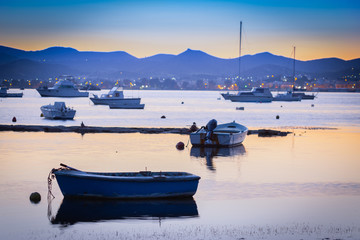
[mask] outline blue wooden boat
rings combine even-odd
[[[186,172],[153,172],[149,171],[131,172],[106,173],[98,172],[86,172],[75,169],[61,163],[62,168],[54,169],[51,171],[56,177],[60,189],[64,197],[108,198],[112,199],[115,198],[123,199],[130,198],[158,198],[181,197],[191,197],[196,193],[200,177]]]

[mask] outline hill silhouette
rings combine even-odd
[[[189,49],[177,55],[167,54],[159,54],[144,58],[137,58],[124,51],[104,52],[79,51],[73,48],[61,47],[51,47],[43,50],[35,51],[26,51],[4,46],[0,46],[0,78],[47,78],[65,74],[78,75],[78,74],[96,77],[101,77],[105,76],[111,78],[128,77],[170,76],[181,77],[188,77],[201,75],[214,77],[233,76],[238,74],[239,58],[227,59],[219,58],[208,54],[202,51]],[[241,57],[241,76],[263,77],[267,75],[292,75],[293,59],[281,56],[274,55],[268,52],[264,52],[252,55],[246,55]],[[336,58],[327,58],[307,61],[296,60],[296,72],[318,76],[336,76],[351,69],[360,67],[360,58],[347,61]]]

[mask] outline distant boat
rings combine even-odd
[[[100,91],[101,89],[101,88],[95,85],[87,85],[80,87],[80,90],[93,91]]]
[[[73,119],[75,115],[76,111],[76,110],[70,108],[66,106],[64,102],[56,102],[53,104],[45,105],[40,108],[45,118],[52,119],[59,119],[66,120]]]
[[[182,197],[191,197],[196,193],[200,177],[186,172],[153,172],[149,171],[131,172],[104,173],[102,172],[86,172],[75,169],[61,163],[62,168],[52,170],[52,174],[56,176],[57,181],[61,191],[65,197],[105,198],[159,198]]]
[[[38,88],[37,90],[42,97],[88,97],[89,93],[87,92],[80,92],[74,84],[69,78],[65,78],[58,81],[52,88],[42,87]]]
[[[273,101],[301,101],[301,96],[295,94],[291,91],[287,91],[286,93],[280,93],[276,95],[273,99]]]
[[[240,91],[236,94],[230,94],[226,96],[226,98],[223,96],[225,99],[228,99],[232,101],[233,102],[271,102],[273,98],[273,96],[270,91],[269,88],[265,88],[257,87],[256,88],[252,88],[252,90],[250,91]]]
[[[295,54],[296,48],[294,45],[294,50],[293,67],[293,86],[292,90],[287,93],[288,95],[288,99],[295,98],[299,97],[301,102],[301,100],[312,100],[316,97],[315,96],[314,94],[310,95],[303,93],[296,93],[294,92],[298,89],[297,88],[295,85],[295,65],[296,61]],[[298,101],[296,100],[289,100],[292,101]],[[291,96],[290,94],[291,92]],[[276,101],[275,99],[274,101]]]
[[[122,200],[101,200],[69,198],[64,198],[55,217],[51,219],[51,224],[60,224],[64,225],[73,224],[80,222],[94,222],[110,220],[135,219],[147,219],[162,218],[160,219],[169,218],[198,217],[198,212],[196,203],[193,198],[167,199],[156,199]]]
[[[103,94],[99,97],[98,95],[93,94],[93,97],[90,97],[90,100],[96,105],[109,105],[110,108],[134,109],[143,109],[145,105],[144,104],[140,104],[141,98],[125,98],[123,93],[123,89],[120,87],[113,87],[107,94]]]
[[[21,98],[23,95],[22,91],[21,93],[8,93],[7,90],[9,89],[2,87],[0,89],[0,97],[5,98],[9,97],[12,98]]]
[[[227,147],[239,145],[244,141],[248,131],[248,128],[242,125],[235,122],[228,123],[222,124],[217,125],[217,121],[213,118],[207,125],[194,132],[190,134],[190,140],[192,145],[195,146],[221,147]]]
[[[297,92],[293,92],[294,97],[295,96],[297,96],[301,97],[301,100],[313,100],[316,96],[313,94],[309,95],[309,94]]]

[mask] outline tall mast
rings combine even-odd
[[[242,21],[240,21],[240,29],[239,44],[239,72],[238,77],[239,75],[239,80],[240,82],[241,67],[241,49],[242,33]]]
[[[295,88],[295,51],[296,47],[294,45],[294,51],[293,66],[293,82]]]

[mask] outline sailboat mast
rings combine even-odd
[[[239,78],[239,82],[241,79],[241,74],[240,76],[241,72],[241,49],[242,33],[242,21],[240,21],[240,29],[239,44],[239,72],[238,76]]]
[[[293,67],[293,82],[295,88],[295,52],[296,48],[294,45],[294,52]]]

